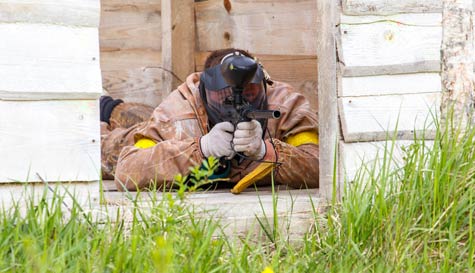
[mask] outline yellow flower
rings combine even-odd
[[[262,273],[274,273],[273,269],[272,268],[268,266],[268,267],[265,268],[263,272],[262,270]]]

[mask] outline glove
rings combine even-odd
[[[260,123],[256,119],[248,122],[241,122],[237,124],[236,129],[234,133],[234,140],[233,138],[234,150],[237,152],[242,152],[246,156],[254,160],[260,160],[264,157],[266,153],[266,149],[265,144],[262,138],[263,131]]]
[[[222,122],[217,124],[211,129],[209,133],[205,135],[200,138],[200,145],[202,153],[205,157],[213,156],[217,158],[224,157],[231,159],[235,154],[231,144],[233,139],[233,135],[234,127],[231,122]]]

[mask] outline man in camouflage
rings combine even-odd
[[[318,126],[316,113],[311,110],[308,100],[287,84],[271,80],[267,77],[258,79],[244,90],[255,88],[253,95],[261,98],[257,105],[263,109],[275,109],[281,112],[280,119],[270,119],[266,122],[253,120],[241,122],[235,125],[222,119],[221,100],[212,101],[231,88],[222,86],[212,89],[214,80],[211,71],[230,55],[252,56],[245,51],[237,49],[224,49],[212,52],[205,62],[205,72],[192,74],[155,109],[141,104],[127,103],[107,97],[101,97],[101,120],[102,172],[105,179],[114,179],[119,190],[135,190],[139,189],[171,187],[176,174],[188,175],[190,167],[197,166],[207,157],[225,158],[226,166],[220,170],[221,176],[227,178],[226,183],[232,185],[244,180],[263,185],[271,183],[271,172],[274,171],[273,179],[276,183],[298,188],[318,188]],[[270,167],[269,162],[274,162],[271,168],[262,168],[263,164]],[[266,74],[260,66],[261,74]],[[244,96],[250,100],[254,98]]]

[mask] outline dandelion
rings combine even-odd
[[[268,266],[269,267],[267,267],[261,272],[264,273],[274,273],[273,269],[272,268]]]

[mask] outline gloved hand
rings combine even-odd
[[[266,149],[265,144],[262,138],[263,131],[260,123],[256,119],[248,122],[241,122],[237,124],[236,129],[234,133],[234,140],[233,138],[234,150],[237,152],[242,152],[246,156],[252,159],[256,160],[260,160],[264,157],[266,153]]]
[[[233,135],[234,127],[232,123],[228,122],[222,122],[217,124],[211,129],[209,133],[205,135],[200,138],[200,145],[202,153],[206,157],[213,156],[217,158],[224,157],[231,159],[236,153],[233,149],[231,144],[233,139]]]

